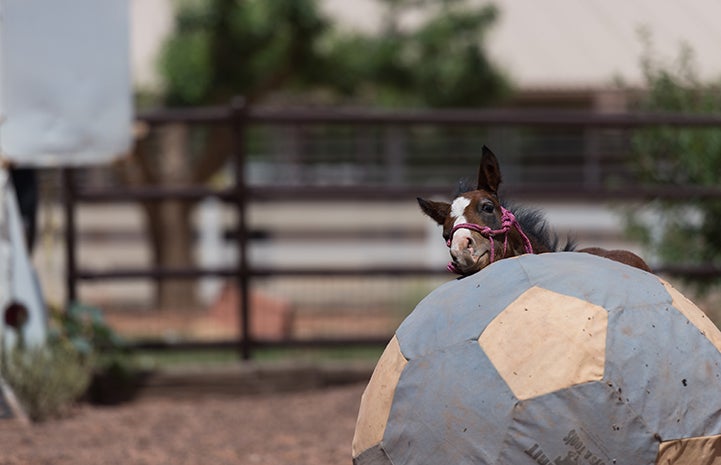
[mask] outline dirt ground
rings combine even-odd
[[[351,443],[360,400],[365,383],[293,393],[226,397],[206,397],[193,400],[144,399],[116,407],[79,406],[68,418],[23,427],[8,421],[0,422],[0,465],[103,465],[107,464],[138,465],[202,465],[249,464],[270,465],[283,464],[334,465],[351,463]]]

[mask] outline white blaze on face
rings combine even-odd
[[[451,217],[454,218],[454,226],[468,222],[464,214],[466,208],[470,205],[471,200],[465,197],[458,197],[453,202],[451,206]],[[451,239],[451,250],[457,250],[464,249],[468,242],[467,240],[470,236],[471,232],[466,229],[458,229],[453,235]]]
[[[465,197],[457,197],[453,202],[451,206],[451,216],[456,219],[454,221],[454,226],[463,223],[468,223],[464,215],[466,208],[471,204],[471,200]]]

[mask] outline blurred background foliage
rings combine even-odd
[[[175,106],[224,103],[235,95],[243,95],[251,103],[267,100],[284,102],[366,104],[393,106],[471,107],[493,103],[511,92],[508,80],[490,61],[483,46],[485,35],[499,14],[493,5],[472,6],[461,0],[383,0],[384,20],[376,33],[364,33],[340,28],[324,15],[315,0],[186,0],[179,3],[174,32],[165,45],[159,64],[164,83],[163,104]],[[413,27],[402,25],[402,19],[411,12],[422,20]]]
[[[647,246],[661,263],[696,264],[718,262],[721,258],[721,200],[699,198],[686,202],[657,200],[648,206],[649,215],[628,214],[627,223],[631,232]],[[721,185],[721,128],[691,128],[655,127],[638,131],[632,140],[633,154],[632,161],[643,182],[650,185],[711,187]],[[642,66],[646,82],[646,90],[638,102],[636,110],[652,112],[721,113],[721,81],[703,84],[699,79],[692,51],[683,47],[675,63],[670,64],[657,61],[651,51],[647,50]]]

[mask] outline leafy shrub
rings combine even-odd
[[[78,353],[88,356],[102,352],[109,352],[122,351],[124,346],[123,342],[117,334],[107,324],[100,309],[75,302],[64,311],[56,310],[52,312],[52,318],[50,336],[51,340],[58,341],[71,345]]]
[[[628,231],[643,242],[661,262],[687,265],[717,263],[721,258],[721,200],[697,198],[686,201],[674,200],[657,200],[647,207],[648,215],[629,214],[627,223]],[[637,132],[632,140],[634,166],[645,185],[716,187],[721,183],[721,130],[717,128],[683,128],[663,126],[644,129]],[[683,49],[674,67],[655,61],[648,50],[643,65],[647,91],[639,103],[638,110],[650,112],[674,112],[715,114],[721,111],[721,80],[714,82],[702,82],[695,67],[691,50]],[[703,287],[708,283],[695,281]]]
[[[106,322],[100,309],[76,303],[72,305],[64,312],[55,312],[53,338],[71,346],[80,354],[92,360],[92,378],[87,394],[87,400],[101,404],[113,404],[131,400],[137,391],[139,380],[142,375],[139,365],[125,343]]]
[[[131,399],[137,387],[138,371],[133,359],[120,339],[106,323],[99,309],[74,303],[66,311],[52,310],[48,340],[45,346],[27,347],[22,343],[3,357],[2,375],[13,390],[32,421],[41,421],[59,416],[66,412],[72,404],[85,395],[87,399],[100,403],[115,403]]]
[[[86,391],[91,379],[91,363],[70,345],[58,343],[14,350],[8,354],[3,367],[3,375],[7,382],[11,385],[29,417],[34,421],[41,421],[61,415]]]

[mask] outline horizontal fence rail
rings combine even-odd
[[[246,226],[247,207],[249,202],[297,201],[353,201],[382,202],[393,199],[447,194],[448,186],[389,185],[367,186],[354,185],[314,186],[304,185],[275,187],[250,185],[246,181],[247,147],[247,127],[289,125],[294,127],[339,124],[352,126],[511,127],[605,129],[633,129],[655,127],[694,128],[721,128],[721,115],[698,115],[671,113],[634,113],[602,114],[589,112],[548,110],[454,110],[388,111],[361,109],[305,109],[244,107],[241,100],[234,100],[230,105],[200,108],[144,111],[138,115],[138,121],[154,127],[175,123],[193,125],[223,125],[233,129],[234,186],[217,190],[198,186],[176,187],[96,188],[79,186],[73,179],[73,169],[64,169],[66,231],[67,241],[67,293],[70,300],[77,299],[77,281],[121,280],[147,278],[160,279],[191,279],[207,276],[216,276],[236,279],[240,290],[239,312],[241,324],[238,340],[205,345],[210,347],[229,346],[238,347],[243,358],[251,358],[252,348],[271,346],[275,343],[256,339],[250,332],[250,303],[247,297],[252,278],[325,276],[340,277],[383,276],[434,276],[443,272],[436,269],[373,266],[349,268],[333,267],[271,268],[250,265],[246,257],[250,232]],[[234,206],[237,216],[235,240],[239,257],[235,266],[214,269],[122,268],[101,271],[82,268],[77,265],[75,209],[78,203],[147,202],[167,200],[197,201],[209,197],[214,197]],[[507,195],[519,198],[584,201],[631,200],[647,201],[659,199],[678,201],[709,199],[721,199],[721,187],[684,186],[680,187],[662,186],[644,187],[632,185],[606,186],[601,183],[551,186],[526,183],[507,188]],[[663,265],[655,271],[698,278],[721,277],[721,268],[714,265],[695,266]],[[316,341],[288,341],[284,345],[362,344],[363,340],[330,338]],[[140,345],[147,348],[166,348],[168,343],[148,341]],[[189,342],[174,347],[199,347],[205,344]],[[378,344],[378,339],[367,339],[365,343]]]
[[[292,108],[244,108],[240,106],[229,105],[199,108],[147,110],[139,113],[136,118],[143,123],[159,125],[173,123],[206,124],[226,124],[234,118],[242,118],[246,124],[280,125],[293,124],[411,125],[458,126],[508,126],[622,128],[636,128],[661,126],[695,128],[721,127],[721,114],[695,114],[668,112],[600,113],[588,111],[533,109],[485,109],[463,110],[377,110],[358,108],[302,109]]]
[[[721,186],[647,187],[626,187],[616,188],[563,186],[549,189],[545,184],[540,186],[527,185],[504,188],[504,192],[511,198],[541,198],[549,200],[585,201],[590,200],[650,200],[659,199],[681,201],[717,199],[721,198]],[[293,202],[303,202],[322,199],[328,201],[342,202],[351,200],[376,201],[386,201],[391,198],[409,198],[435,196],[448,194],[448,187],[375,187],[371,189],[358,186],[342,186],[306,187],[298,186],[265,188],[261,187],[248,187],[245,192],[253,201],[272,201],[281,200]],[[175,200],[197,201],[209,197],[214,197],[231,203],[238,194],[234,189],[218,190],[194,187],[183,187],[159,188],[145,187],[139,188],[101,189],[93,188],[77,191],[74,199],[87,203],[124,203],[129,202]]]

